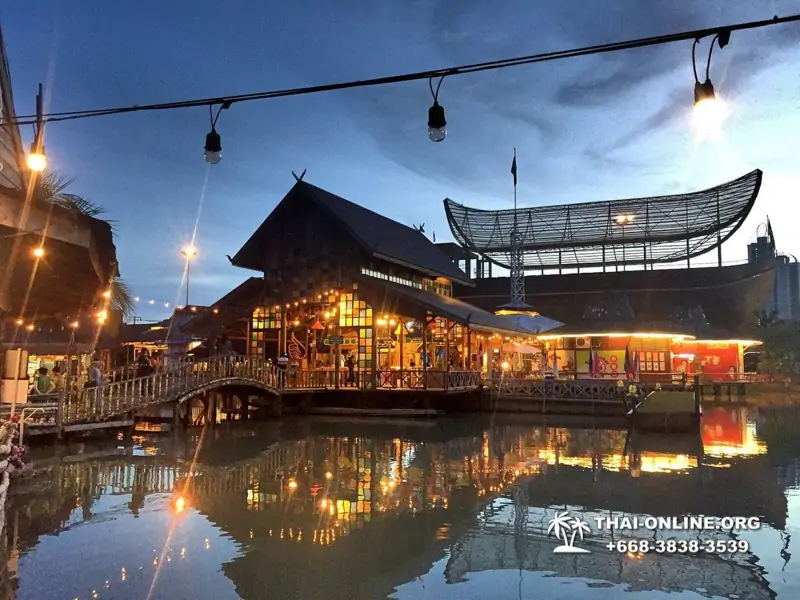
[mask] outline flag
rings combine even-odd
[[[624,366],[626,377],[633,373],[633,364],[631,358],[630,349],[628,345],[625,351]]]
[[[511,173],[513,177],[513,181],[515,188],[517,184],[517,169],[516,156],[516,152],[514,149],[514,155],[511,168]]]

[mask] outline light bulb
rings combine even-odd
[[[205,148],[205,154],[204,154],[206,162],[210,164],[218,164],[222,158],[221,136],[212,128],[211,132],[208,133],[206,137]]]
[[[701,134],[711,134],[719,131],[722,125],[729,115],[730,111],[724,102],[717,98],[706,98],[695,104],[692,117],[694,126]]]
[[[434,142],[441,142],[445,140],[447,135],[446,128],[433,128],[429,127],[428,132],[429,139]]]
[[[438,101],[434,100],[434,103],[429,110],[428,129],[428,135],[430,140],[434,142],[443,142],[447,135],[445,113],[444,108],[438,104]]]
[[[41,172],[45,170],[47,166],[47,159],[45,153],[35,152],[30,152],[27,157],[27,165],[30,170],[34,172]]]
[[[720,129],[721,125],[727,118],[730,112],[724,102],[717,98],[713,85],[708,78],[702,83],[698,81],[695,85],[694,96],[695,104],[693,114],[693,121],[694,125],[702,135],[713,133]]]

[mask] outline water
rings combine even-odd
[[[800,523],[800,410],[792,408],[706,410],[703,454],[696,439],[677,436],[628,436],[625,430],[596,424],[520,423],[518,418],[407,423],[322,420],[270,423],[226,423],[202,435],[196,430],[183,437],[150,435],[136,438],[133,448],[118,443],[89,445],[49,457],[40,454],[35,474],[15,483],[6,510],[4,571],[0,579],[0,597],[26,600],[111,598],[125,599],[394,599],[403,600],[558,598],[585,599],[725,598],[790,600],[800,597],[800,571],[792,557]],[[723,555],[640,554],[610,551],[602,545],[624,539],[619,532],[597,531],[593,517],[688,515],[759,516],[762,528],[745,532],[638,532],[649,539],[739,540],[747,543],[750,551]],[[552,551],[562,542],[546,532],[551,517],[564,510],[593,524],[581,543],[591,554],[557,554]]]

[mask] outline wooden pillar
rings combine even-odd
[[[466,339],[466,346],[467,352],[464,365],[465,368],[469,367],[469,369],[474,371],[475,369],[474,365],[472,365],[472,341],[471,330],[467,326]]]
[[[451,332],[451,323],[447,318],[445,321],[445,338],[444,342],[445,346],[444,357],[444,364],[445,370],[449,370],[449,356],[450,352]]]
[[[372,336],[371,341],[372,354],[370,384],[371,389],[378,389],[378,344],[376,320],[373,312]]]
[[[340,389],[341,367],[341,344],[334,344],[334,386],[336,390]],[[334,316],[335,321],[334,332],[337,337],[341,334],[339,310],[337,310]],[[338,308],[338,302],[335,306]],[[373,314],[373,319],[375,318]]]
[[[422,340],[423,353],[421,357],[423,372],[423,389],[427,389],[428,384],[427,369],[428,340],[428,326],[429,324],[427,315],[423,317],[422,323],[423,327],[422,336]]]
[[[405,366],[404,355],[404,342],[406,335],[406,329],[404,323],[402,322],[402,318],[400,318],[400,332],[399,337],[400,359],[400,366],[399,377],[400,387],[402,387],[404,379],[403,375]]]
[[[175,401],[173,408],[172,429],[173,433],[180,431],[181,429],[182,422],[180,414],[181,404]]]

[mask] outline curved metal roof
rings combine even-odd
[[[466,248],[482,255],[503,267],[511,268],[511,240],[515,227],[522,239],[525,268],[590,267],[638,264],[670,263],[705,254],[726,240],[741,226],[756,200],[762,180],[762,171],[756,170],[735,180],[707,190],[684,194],[643,198],[490,211],[466,207],[449,199],[444,200],[448,222],[455,239]]]

